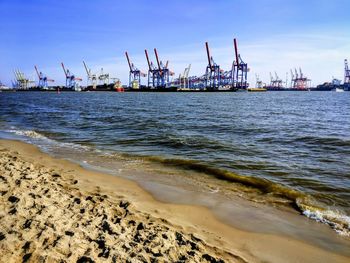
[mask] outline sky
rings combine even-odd
[[[13,69],[19,69],[30,78],[37,80],[34,65],[60,85],[66,82],[60,63],[63,62],[75,75],[83,78],[82,84],[86,84],[87,77],[82,63],[83,59],[94,72],[99,72],[102,68],[113,77],[119,77],[124,85],[128,82],[128,65],[124,54],[127,50],[135,66],[147,73],[147,64],[144,53],[145,48],[151,53],[151,60],[155,61],[153,48],[157,48],[161,61],[169,60],[169,67],[178,76],[191,63],[191,75],[203,75],[208,64],[204,44],[208,40],[211,53],[216,63],[225,70],[229,70],[234,59],[233,38],[237,38],[239,51],[243,60],[248,63],[250,83],[254,84],[256,73],[265,82],[269,82],[269,72],[276,72],[284,81],[292,69],[301,67],[305,75],[311,79],[313,86],[330,80],[334,77],[343,80],[345,58],[350,59],[350,0],[344,0],[216,0],[177,0],[172,1],[138,0],[130,1],[96,0],[0,0],[0,81],[9,85],[14,78]]]

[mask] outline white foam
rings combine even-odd
[[[17,135],[18,135],[30,138],[37,140],[45,141],[51,145],[59,146],[60,147],[64,147],[72,149],[85,150],[91,150],[91,148],[87,146],[79,145],[79,144],[63,142],[59,142],[55,140],[50,139],[47,137],[33,130],[20,130],[14,129],[14,127],[13,126],[11,130],[7,130],[6,132],[14,133]]]
[[[318,222],[324,223],[330,226],[340,235],[350,237],[350,217],[341,213],[337,211],[327,210],[322,211],[318,210],[312,211],[307,209],[302,213],[309,218],[317,221]]]
[[[11,132],[21,136],[24,136],[36,139],[40,139],[49,140],[48,138],[41,134],[32,130],[9,130],[9,132]]]

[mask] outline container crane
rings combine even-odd
[[[82,79],[78,77],[75,77],[69,70],[69,69],[66,70],[64,65],[65,64],[61,63],[66,79],[66,88],[72,89],[76,89],[74,88],[78,85],[77,81],[78,82],[82,81]]]
[[[97,82],[97,78],[96,74],[92,74],[91,71],[91,69],[87,67],[86,63],[83,60],[83,64],[87,74],[87,86],[89,86],[89,82],[94,88],[96,88]]]
[[[188,64],[190,65],[186,68],[185,68],[183,76],[183,87],[186,88],[190,88],[189,71],[190,73],[191,68],[191,64]],[[181,77],[180,79],[180,87],[181,85]]]
[[[295,76],[291,70],[292,76],[292,88],[298,90],[308,90],[309,88],[309,84],[311,81],[311,80],[304,76],[303,72],[302,71],[300,67],[299,69],[299,73],[298,75],[298,71],[295,67]]]
[[[98,75],[99,84],[106,85],[110,84],[109,83],[109,79],[110,79],[109,73],[104,73],[103,68],[101,68],[101,70],[99,74]]]
[[[220,70],[220,66],[215,63],[212,56],[210,54],[209,45],[208,47],[208,42],[205,42],[205,45],[207,54],[208,64],[206,68],[206,74],[205,72],[206,78],[206,83],[205,85],[208,90],[216,90],[219,88],[220,84],[220,75],[221,71]]]
[[[247,63],[246,63],[242,60],[241,56],[238,52],[238,50],[237,41],[235,37],[234,40],[235,60],[233,63],[233,68],[232,72],[233,74],[232,89],[234,90],[243,89],[247,89],[248,87],[247,79],[248,67]]]
[[[169,84],[169,77],[170,75],[174,75],[174,73],[169,70],[168,67],[168,61],[165,66],[159,59],[158,53],[156,48],[154,48],[154,52],[156,60],[156,66],[151,62],[150,61],[149,56],[147,50],[145,50],[145,53],[148,65],[148,87],[159,88],[166,88]]]
[[[183,74],[180,73],[178,78],[173,81],[172,84],[175,86],[179,87],[181,89],[188,89],[190,88],[190,84],[189,73],[191,68],[191,64],[189,64],[189,66],[184,69]]]
[[[158,81],[158,71],[154,66],[152,62],[150,61],[148,53],[146,49],[145,48],[145,53],[148,65],[148,87],[153,87],[154,89],[157,85],[156,84]]]
[[[270,77],[270,86],[273,86],[273,82],[274,80],[271,72],[269,73]]]
[[[347,59],[345,59],[344,62],[344,85],[346,85],[346,86],[350,85],[350,70],[349,68]]]
[[[279,77],[276,71],[275,73],[275,84],[276,88],[280,89],[283,88],[283,80],[280,78]]]
[[[54,82],[54,80],[52,79],[50,79],[40,71],[39,73],[39,71],[37,67],[38,66],[34,66],[35,69],[39,80],[38,85],[39,88],[47,88],[48,86],[48,82]]]
[[[15,69],[17,70],[14,70],[14,73],[16,81],[16,87],[20,89],[27,89],[36,81],[33,81],[26,77],[24,73],[22,73],[19,69]]]
[[[163,64],[159,59],[158,53],[156,48],[154,48],[154,51],[158,67],[157,72],[158,77],[157,78],[157,85],[155,85],[159,88],[166,88],[169,82],[169,77],[170,73],[168,67],[167,69],[167,64],[165,67]],[[168,65],[168,62],[167,63]]]
[[[265,85],[264,84],[262,80],[261,81],[258,74],[255,74],[256,80],[256,88],[259,89],[263,89]],[[272,75],[270,72],[270,76],[272,77]]]
[[[271,90],[278,90],[282,88],[283,88],[283,83],[282,79],[279,78],[277,74],[277,72],[274,72],[275,77],[274,78],[271,72],[270,73],[270,83],[268,87],[267,88]]]
[[[129,72],[129,87],[136,88],[140,86],[141,86],[141,77],[146,77],[146,74],[142,72],[137,68],[134,65],[131,61],[129,57],[127,50],[125,53],[129,67],[130,71]]]
[[[174,76],[175,74],[175,72],[171,71],[168,66],[169,64],[169,60],[167,60],[165,67],[165,68],[169,70],[169,74],[170,76]]]
[[[290,69],[291,77],[290,88],[293,88],[294,79],[295,77],[293,73],[293,71],[294,70]]]

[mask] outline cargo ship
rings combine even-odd
[[[339,79],[333,78],[331,82],[326,82],[317,86],[317,87],[311,90],[315,91],[330,91],[334,90],[338,88],[341,88],[341,81]]]

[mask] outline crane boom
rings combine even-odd
[[[36,65],[34,66],[39,79],[41,79],[39,72]]]
[[[239,66],[239,57],[238,52],[237,41],[235,37],[234,40],[234,44],[235,54],[237,66]]]
[[[133,71],[129,57],[127,52],[125,52],[125,53],[128,63],[130,70],[131,71]]]
[[[88,76],[90,77],[90,73],[87,66],[85,62],[83,60],[84,67],[86,71]]]
[[[211,57],[210,56],[210,52],[208,44],[208,42],[205,42],[207,54],[208,61],[210,68],[212,68]]]
[[[148,53],[146,49],[145,48],[145,53],[147,61],[149,68],[150,71],[151,69],[151,62],[150,64]]]
[[[156,48],[154,48],[154,50],[157,62],[158,68],[160,70],[161,70],[160,63],[158,55]]]
[[[64,66],[63,61],[61,64],[64,71],[66,77],[68,77],[66,70]]]

